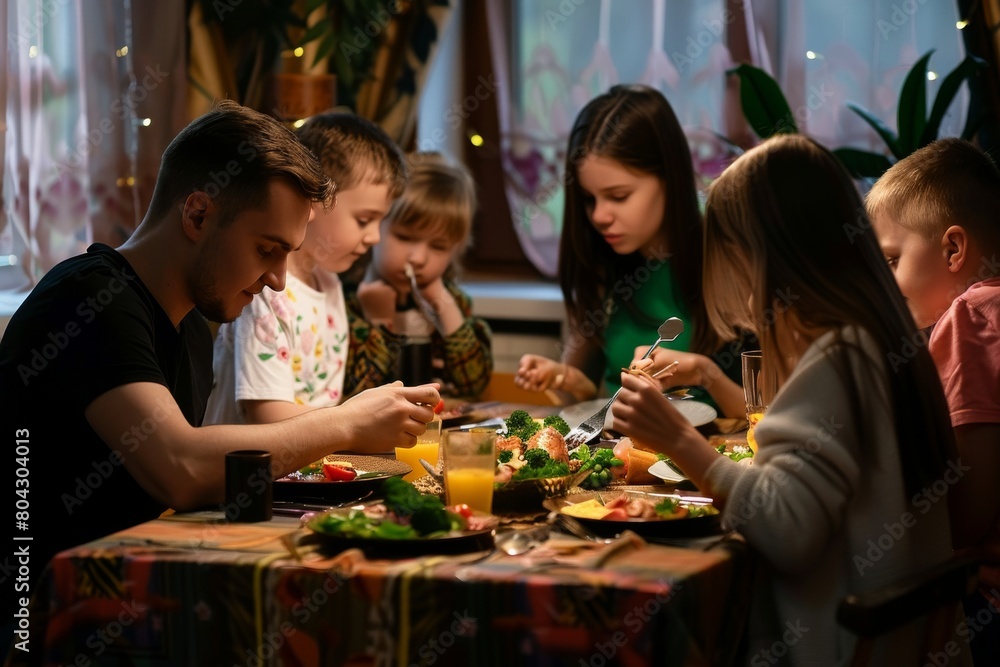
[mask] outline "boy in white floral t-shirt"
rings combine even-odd
[[[330,212],[315,206],[302,248],[288,255],[287,281],[282,292],[264,289],[234,322],[221,326],[214,345],[214,384],[205,419],[206,423],[268,423],[288,418],[308,410],[340,404],[343,396],[345,366],[348,350],[348,327],[343,289],[337,273],[345,271],[379,239],[380,222],[405,185],[405,160],[398,148],[379,127],[360,117],[343,113],[330,113],[314,117],[298,131],[299,140],[318,156],[326,172],[337,184],[337,204]],[[275,242],[262,237],[257,251],[264,255],[274,251]]]

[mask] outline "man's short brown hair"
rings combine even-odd
[[[194,120],[171,141],[164,153],[149,209],[149,217],[154,220],[165,216],[172,207],[182,205],[187,196],[196,191],[204,192],[216,202],[220,210],[220,225],[226,225],[244,210],[260,210],[268,204],[269,182],[282,177],[311,201],[328,203],[332,201],[334,185],[311,153],[297,140],[292,132],[275,119],[229,100],[223,100],[211,111]]]

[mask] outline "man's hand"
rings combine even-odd
[[[352,434],[351,442],[356,444],[350,448],[357,451],[383,452],[390,451],[397,446],[411,446],[416,443],[416,438],[426,430],[426,424],[434,419],[434,407],[441,399],[437,383],[405,388],[402,383],[398,382],[366,390],[348,400],[340,406],[329,410],[338,410],[338,418],[345,421]]]

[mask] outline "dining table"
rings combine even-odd
[[[627,530],[611,540],[586,540],[554,529],[529,551],[514,556],[482,543],[458,553],[373,551],[357,546],[340,547],[318,541],[300,517],[276,515],[259,523],[233,523],[221,509],[169,514],[58,554],[45,568],[30,604],[32,640],[29,652],[12,650],[7,665],[227,666],[428,665],[730,665],[740,657],[753,590],[756,561],[743,539],[732,532],[663,540]],[[545,510],[498,516],[498,531],[524,529],[545,522]]]

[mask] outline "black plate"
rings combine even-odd
[[[438,554],[459,554],[494,549],[494,528],[489,528],[480,530],[456,532],[445,536],[429,538],[393,539],[347,537],[318,532],[309,528],[309,533],[300,539],[300,544],[316,544],[326,553],[338,553],[351,548],[361,549],[368,558],[404,558]],[[331,510],[335,513],[345,513],[350,510]]]
[[[296,479],[292,476],[275,480],[273,494],[275,500],[304,502],[317,501],[321,503],[349,500],[359,498],[370,492],[378,493],[387,478],[409,474],[413,469],[407,464],[394,459],[371,456],[347,454],[337,454],[336,459],[351,462],[359,476],[365,473],[378,473],[374,476],[360,478],[349,481],[330,481],[325,479]]]
[[[695,537],[721,533],[721,513],[702,517],[674,519],[630,519],[622,521],[573,517],[593,532],[604,537],[613,537],[629,529],[642,537]],[[546,509],[557,511],[568,505],[587,501],[601,494],[605,499],[618,494],[615,490],[607,490],[579,493],[547,500],[542,504]],[[663,487],[648,487],[650,491],[631,490],[623,491],[630,497],[646,497],[658,503],[664,493]],[[682,491],[671,491],[671,495],[702,497],[695,493],[689,493]],[[681,500],[681,505],[689,504]]]

